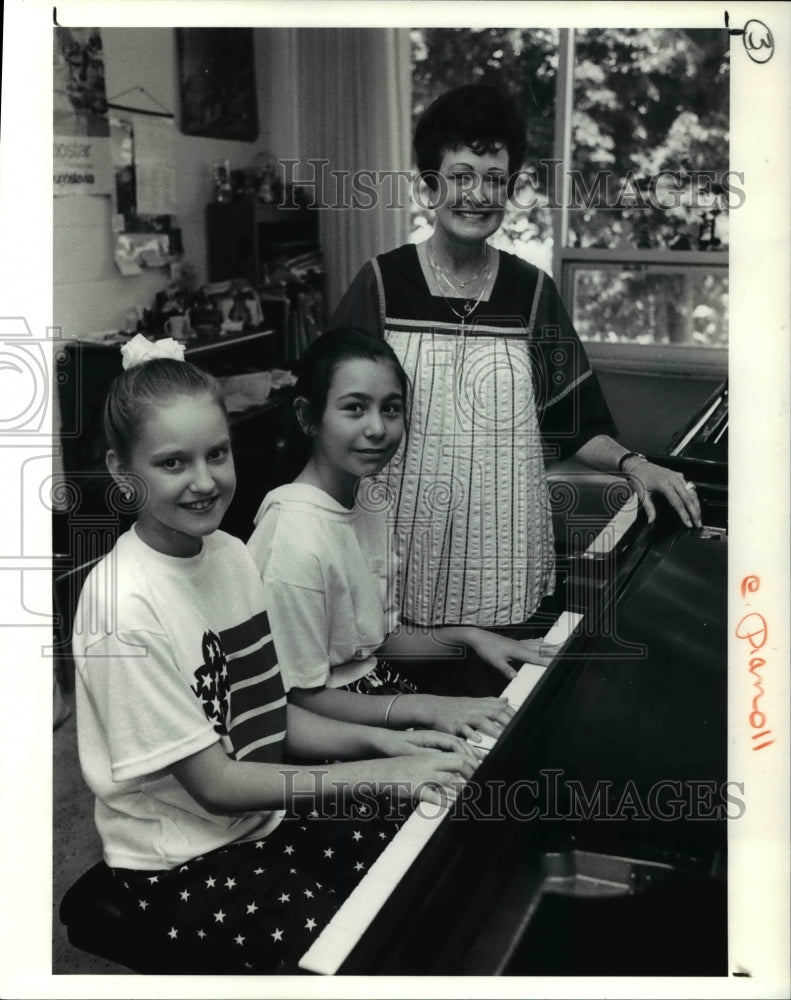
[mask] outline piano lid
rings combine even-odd
[[[700,475],[706,482],[727,484],[729,396],[727,379],[710,396],[679,433],[675,435],[666,448],[654,460],[668,467],[681,469],[698,467]]]
[[[728,421],[728,383],[726,379],[706,401],[684,428],[671,442],[666,451],[668,455],[714,462],[727,465]]]
[[[705,524],[727,529],[728,507],[728,420],[729,400],[728,383],[726,379],[706,401],[694,416],[659,455],[650,456],[651,461],[682,473],[689,480],[697,485]]]

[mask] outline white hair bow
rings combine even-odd
[[[152,359],[169,358],[179,361],[184,361],[185,351],[184,345],[171,338],[165,338],[152,342],[141,334],[137,334],[133,339],[121,347],[123,369],[127,370]]]

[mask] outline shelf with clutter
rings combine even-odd
[[[215,283],[199,284],[195,268],[189,262],[183,261],[173,267],[173,277],[167,286],[156,294],[149,305],[128,308],[121,329],[81,335],[78,339],[104,345],[122,345],[138,333],[153,341],[169,336],[182,343],[190,356],[201,357],[201,364],[211,357],[213,366],[222,358],[228,361],[232,356],[228,349],[246,345],[244,358],[240,355],[234,360],[246,368],[262,369],[274,366],[280,358],[274,322],[264,311],[259,293],[244,279]]]
[[[319,212],[309,204],[305,192],[299,187],[283,184],[274,167],[268,171],[265,165],[251,170],[229,171],[227,167],[220,173],[231,178],[229,184],[215,183],[215,200],[206,207],[208,276],[211,282],[242,280],[257,291],[265,311],[274,318],[280,360],[291,361],[297,359],[323,327],[325,321],[324,270],[319,234]]]

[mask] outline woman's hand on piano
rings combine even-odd
[[[502,673],[509,680],[515,676],[518,669],[523,663],[529,662],[548,667],[559,647],[548,645],[539,639],[516,640],[484,629],[470,629],[470,634],[466,641],[475,651],[480,658]]]
[[[701,507],[693,484],[689,483],[682,474],[644,460],[635,466],[633,470],[627,470],[647,515],[650,524],[656,519],[656,509],[649,495],[653,492],[662,494],[676,511],[682,522],[688,527],[702,527]]]
[[[493,698],[451,697],[420,694],[420,714],[424,720],[423,724],[437,730],[475,741],[479,740],[478,731],[497,738],[508,724],[515,713],[505,698]]]

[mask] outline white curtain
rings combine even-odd
[[[408,235],[408,180],[375,185],[369,173],[357,184],[358,207],[353,206],[355,172],[403,171],[406,178],[411,166],[411,75],[409,29],[390,28],[310,29],[296,31],[300,166],[301,176],[315,176],[321,184],[322,210],[321,235],[327,273],[327,307],[330,314],[360,266],[372,256],[406,242]],[[308,167],[308,159],[330,161],[322,171]],[[375,187],[375,197],[358,186]],[[391,190],[398,196],[391,200]]]

